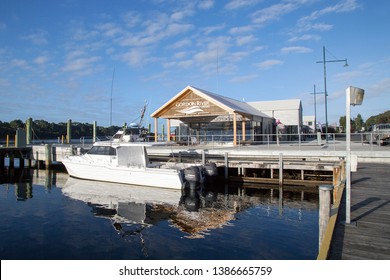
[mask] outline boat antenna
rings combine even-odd
[[[139,124],[138,126],[141,127],[142,125],[142,124],[146,110],[147,106],[147,100],[145,100],[145,103],[141,111],[141,114]]]
[[[115,72],[115,68],[114,66],[112,78],[111,91],[110,106],[110,126],[112,126],[112,98],[113,92],[114,78]]]

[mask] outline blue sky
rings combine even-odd
[[[145,124],[154,122],[149,115],[189,84],[200,88],[239,100],[256,101],[298,98],[302,100],[304,115],[314,115],[313,84],[319,93],[324,91],[323,64],[315,62],[322,60],[322,49],[326,46],[326,60],[348,59],[349,68],[342,63],[327,63],[328,115],[329,124],[337,123],[340,116],[345,115],[345,89],[351,85],[365,89],[365,98],[362,106],[352,108],[352,118],[360,113],[364,119],[390,110],[390,1],[346,0],[225,0],[147,0],[128,1],[122,0],[66,0],[62,1],[36,0],[0,0],[0,121],[35,119],[44,119],[50,122],[64,122],[68,120],[91,123],[95,120],[102,126],[110,126],[110,102],[112,93],[112,125],[119,125],[137,120],[144,103],[149,102]],[[325,123],[324,95],[317,95],[317,118],[321,123]]]

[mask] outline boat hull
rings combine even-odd
[[[173,169],[144,168],[119,167],[115,166],[90,164],[73,161],[69,159],[65,159],[63,162],[70,176],[75,178],[100,181],[146,186],[176,189],[181,189],[183,184],[182,175],[181,171]]]

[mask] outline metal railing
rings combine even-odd
[[[259,145],[268,147],[281,146],[303,147],[308,146],[318,146],[339,150],[346,148],[346,133],[328,133],[327,135],[320,133],[316,134],[247,134],[244,141],[243,135],[237,135],[237,145]],[[215,146],[232,145],[234,136],[230,134],[203,134],[201,135],[191,135],[171,136],[170,141],[175,142],[181,145],[191,146],[200,145],[208,145]],[[354,148],[358,147],[359,149],[370,150],[379,149],[382,147],[390,150],[389,140],[381,140],[382,136],[377,133],[351,133],[351,142]],[[157,138],[161,141],[166,141],[167,139],[166,135],[161,135]]]

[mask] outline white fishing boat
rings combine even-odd
[[[62,161],[66,168],[70,176],[82,179],[148,186],[165,188],[180,189],[187,183],[195,186],[203,181],[205,174],[216,175],[216,167],[212,165],[206,168],[190,164],[172,162],[162,163],[151,163],[149,160],[146,147],[153,144],[103,141],[101,142],[96,142],[90,150],[86,154],[70,156],[66,158]]]

